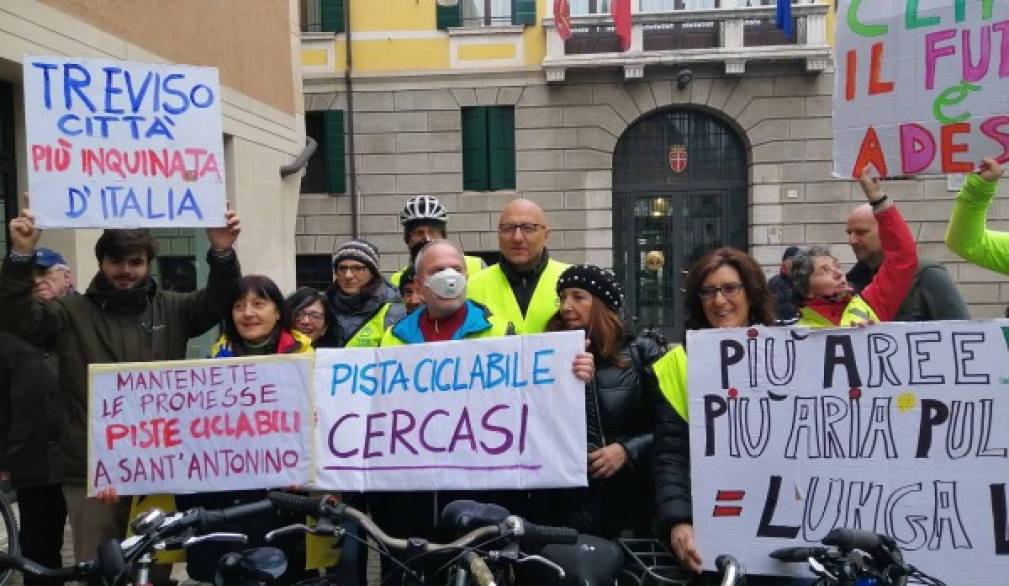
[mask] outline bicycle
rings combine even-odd
[[[272,501],[264,500],[218,510],[195,509],[167,516],[159,510],[153,509],[136,518],[131,524],[134,535],[121,541],[112,539],[99,546],[96,558],[61,568],[48,568],[22,556],[0,553],[0,571],[9,572],[14,571],[58,582],[78,581],[97,586],[124,586],[128,584],[145,585],[149,583],[149,575],[155,551],[187,548],[206,542],[247,543],[247,536],[236,533],[213,533],[214,528],[233,523],[255,516],[272,513],[274,509]],[[222,584],[258,584],[269,583],[281,575],[286,567],[286,558],[281,564],[276,558],[276,553],[284,554],[271,548],[253,548],[232,559],[230,564],[222,558],[224,576],[234,578],[222,580]]]
[[[769,554],[772,558],[788,563],[806,563],[811,571],[817,576],[816,586],[906,586],[909,578],[930,586],[946,586],[943,582],[904,562],[900,548],[892,537],[863,530],[837,528],[829,532],[820,542],[827,547],[795,547],[776,549]]]
[[[267,496],[280,511],[318,518],[314,526],[294,524],[271,531],[266,536],[267,543],[281,535],[297,532],[357,539],[337,524],[350,520],[358,524],[380,547],[362,543],[393,563],[402,574],[400,581],[405,584],[432,584],[436,575],[447,574],[450,585],[459,586],[475,584],[479,586],[494,586],[512,582],[503,580],[502,568],[532,563],[543,565],[562,580],[566,572],[557,564],[538,554],[527,555],[521,552],[522,547],[536,547],[556,543],[574,543],[579,536],[573,529],[541,526],[514,515],[507,515],[499,522],[484,523],[499,515],[500,510],[491,514],[465,506],[452,508],[453,502],[445,509],[450,511],[445,519],[459,527],[478,525],[450,543],[436,543],[420,538],[394,538],[389,536],[364,513],[328,495],[317,498],[272,492]],[[428,575],[418,564],[435,556],[450,556],[448,560]],[[301,582],[301,584],[326,584],[333,580],[333,576],[322,576]],[[507,546],[499,550],[488,551],[483,549],[499,541],[504,541]],[[400,553],[406,561],[399,560],[392,552]]]

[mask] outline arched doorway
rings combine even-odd
[[[684,331],[683,273],[708,250],[721,246],[747,247],[747,165],[745,148],[739,135],[725,122],[703,111],[677,108],[654,112],[638,120],[624,132],[615,147],[613,165],[613,212],[615,267],[625,288],[629,310],[639,327],[656,327],[673,340],[682,340]]]

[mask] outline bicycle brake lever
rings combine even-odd
[[[825,577],[836,582],[838,578],[829,572],[824,565],[811,556],[807,561],[811,570],[818,576]]]
[[[198,544],[205,542],[239,543],[244,544],[248,543],[248,536],[242,533],[224,532],[218,532],[195,536],[191,536],[184,540],[182,544],[185,549]]]
[[[553,569],[557,574],[559,579],[562,580],[567,576],[563,568],[554,562],[539,555],[527,555],[516,560],[516,563],[521,564],[528,562],[538,562]]]
[[[265,536],[265,541],[270,542],[275,538],[284,535],[294,533],[305,533],[317,535],[337,537],[343,535],[345,531],[343,527],[338,527],[325,520],[320,520],[313,528],[305,524],[293,524],[270,531]]]

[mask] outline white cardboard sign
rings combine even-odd
[[[114,487],[120,495],[203,492],[308,485],[312,476],[312,355],[282,355],[262,357],[100,365],[89,365],[89,406],[88,491],[92,496],[105,487]]]
[[[29,188],[37,225],[42,228],[220,227],[225,224],[226,201],[219,77],[217,68],[150,64],[112,60],[33,56],[24,58],[23,66]]]
[[[585,385],[572,374],[572,361],[583,349],[584,337],[581,331],[368,349],[320,350],[317,355],[315,382],[318,425],[316,444],[318,486],[325,489],[360,491],[377,490],[392,491],[460,489],[513,489],[586,486]]]
[[[811,330],[800,328],[714,329],[688,333],[688,370],[693,516],[697,539],[709,570],[719,553],[735,554],[751,573],[810,575],[806,567],[770,560],[768,553],[779,547],[816,545],[834,527],[860,528],[894,536],[909,562],[953,585],[986,586],[1009,574],[1009,534],[1007,528],[1009,462],[1009,320],[885,324],[861,328]]]

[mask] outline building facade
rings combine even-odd
[[[845,264],[854,262],[844,230],[846,214],[864,198],[856,184],[831,177],[833,62],[831,52],[834,6],[826,1],[793,5],[793,35],[789,38],[775,27],[775,2],[740,0],[636,0],[630,50],[619,51],[606,0],[571,0],[570,39],[561,40],[549,0],[464,0],[444,7],[433,0],[302,0],[302,62],[308,130],[322,145],[303,184],[297,223],[299,280],[325,282],[329,254],[354,233],[379,246],[384,270],[395,271],[409,260],[396,214],[411,194],[434,194],[444,202],[450,214],[449,232],[468,252],[492,258],[497,249],[496,214],[507,200],[522,196],[542,204],[552,229],[548,246],[553,256],[568,262],[590,262],[615,269],[623,280],[631,310],[640,325],[660,327],[676,337],[682,332],[682,273],[702,253],[722,244],[747,249],[773,274],[786,246],[829,242]],[[1000,317],[1009,298],[1009,286],[994,274],[958,261],[942,243],[956,187],[944,178],[896,182],[887,188],[910,222],[922,255],[943,262],[959,284],[976,317]]]
[[[20,63],[25,55],[60,55],[213,66],[220,69],[227,194],[233,208],[241,214],[243,233],[238,245],[244,271],[271,274],[287,290],[294,287],[294,228],[301,174],[281,177],[280,167],[292,162],[305,147],[304,118],[301,82],[299,4],[294,0],[223,0],[215,2],[116,2],[112,0],[23,0],[5,3],[0,10],[0,206],[7,223],[25,203],[18,196],[27,189],[27,164]],[[151,268],[163,287],[188,291],[206,279],[206,264],[202,260],[208,244],[202,230],[156,230],[160,243],[159,261]],[[46,230],[41,243],[62,251],[74,268],[78,288],[85,288],[98,267],[93,253],[99,230]],[[6,228],[0,241],[0,254],[7,254]]]

